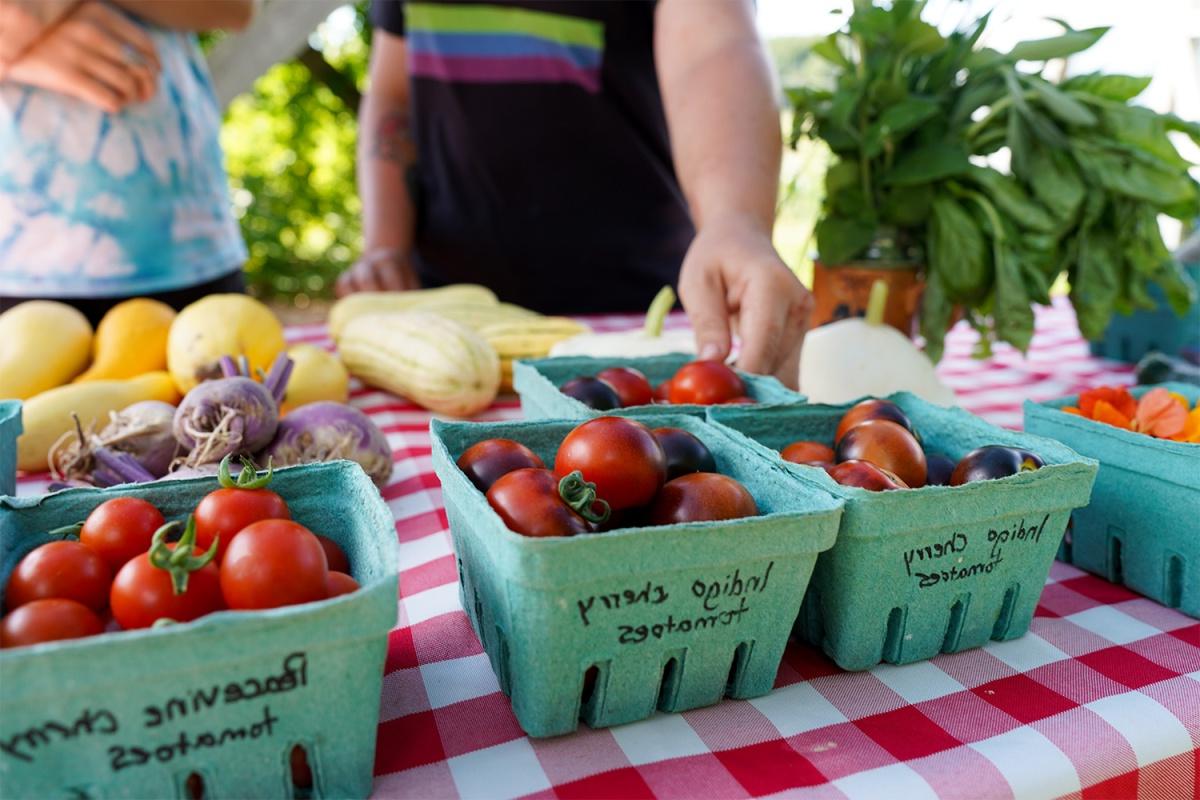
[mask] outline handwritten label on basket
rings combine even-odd
[[[306,652],[294,652],[285,657],[278,672],[220,681],[188,689],[145,705],[134,719],[121,720],[111,709],[90,707],[68,720],[48,720],[11,735],[0,735],[0,750],[5,756],[24,762],[33,762],[40,752],[55,744],[99,736],[128,735],[135,743],[114,744],[107,749],[110,768],[113,772],[154,762],[166,763],[197,750],[210,749],[273,736],[280,718],[270,709],[269,698],[307,687],[308,667]],[[231,707],[251,707],[237,722],[216,727],[203,725],[205,712]],[[194,731],[183,730],[157,742],[148,742],[136,737],[152,735],[165,725],[194,720],[198,723]]]
[[[588,628],[595,624],[613,625],[619,644],[636,645],[652,639],[659,640],[670,634],[724,627],[737,624],[750,609],[749,600],[766,591],[774,564],[772,560],[761,573],[745,575],[740,568],[718,579],[703,578],[681,579],[674,585],[651,581],[645,584],[605,594],[591,595],[576,599],[575,603],[581,625]],[[673,612],[653,622],[635,624],[623,619],[631,614],[643,615],[645,609],[668,602],[674,596],[676,606],[683,605],[687,611],[680,616]]]
[[[1029,545],[1038,543],[1049,518],[1048,513],[1041,522],[1027,526],[1024,519],[1007,528],[989,528],[985,534],[969,534],[957,531],[946,538],[904,551],[903,557],[906,574],[918,580],[918,587],[923,589],[980,575],[990,574],[1003,560],[1004,546],[1009,545]],[[985,543],[986,553],[973,555],[970,563],[965,563],[968,550],[979,554],[981,541]]]

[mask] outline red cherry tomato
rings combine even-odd
[[[745,386],[740,376],[732,369],[720,361],[696,361],[686,364],[677,371],[672,379],[669,394],[670,402],[674,404],[699,404],[703,405],[720,404],[745,395]]]
[[[837,443],[836,457],[839,462],[850,460],[864,460],[883,468],[896,475],[910,488],[919,488],[925,485],[927,474],[927,465],[924,452],[914,436],[905,428],[894,422],[882,419],[871,419],[854,426]]]
[[[320,543],[325,553],[328,568],[331,572],[335,571],[349,574],[350,570],[349,560],[339,545],[331,539],[322,535],[314,534]]]
[[[217,556],[218,563],[223,562],[225,553],[235,535],[253,523],[268,519],[289,520],[290,514],[287,505],[279,495],[268,489],[250,489],[233,487],[218,489],[205,496],[196,507],[194,514],[196,522],[196,542],[198,547],[205,550],[219,537]]]
[[[230,609],[264,609],[316,601],[326,598],[328,568],[325,553],[317,537],[305,527],[289,520],[268,519],[256,522],[242,529],[230,544],[220,568],[220,586],[226,603]]]
[[[669,404],[670,380],[667,380],[654,387],[652,398],[652,402],[656,404]]]
[[[337,596],[351,593],[357,590],[360,585],[354,578],[344,572],[331,570],[327,574],[327,597],[331,598]]]
[[[464,451],[457,461],[457,465],[479,490],[486,493],[495,481],[509,472],[524,468],[545,469],[545,463],[529,448],[517,442],[506,439],[488,439],[475,444]]]
[[[214,561],[210,561],[187,575],[185,592],[176,594],[171,572],[152,564],[150,553],[145,553],[126,563],[114,578],[110,599],[113,616],[121,627],[128,630],[150,627],[159,619],[187,622],[224,608],[218,569]],[[194,546],[192,556],[200,560],[207,552]],[[165,545],[173,554],[177,549],[175,543]]]
[[[5,604],[10,611],[34,600],[56,598],[76,600],[96,612],[102,611],[107,605],[112,573],[104,559],[84,544],[74,541],[54,541],[37,547],[22,559],[10,575],[5,592]]]
[[[166,523],[163,515],[154,505],[143,499],[131,497],[119,497],[108,500],[96,507],[88,516],[79,534],[79,540],[103,558],[114,574],[129,560],[149,550],[153,534]]]
[[[728,400],[723,403],[725,405],[752,404],[757,404],[757,400],[750,396],[742,395]]]
[[[547,469],[524,468],[506,474],[494,483],[487,493],[488,502],[510,529],[523,535],[535,537],[568,536],[593,531],[592,525],[564,501],[559,491],[560,479]]]
[[[661,445],[646,426],[634,420],[616,417],[599,417],[577,426],[561,443],[555,461],[555,472],[560,478],[579,470],[585,480],[595,484],[598,497],[607,502],[616,511],[649,503],[666,480],[666,459]]]
[[[98,635],[103,632],[104,626],[99,616],[88,607],[73,600],[61,598],[49,598],[32,601],[20,607],[0,620],[0,648],[13,648],[48,642]]]
[[[873,491],[904,489],[910,488],[898,477],[889,471],[870,462],[858,460],[851,460],[842,462],[831,468],[827,468],[827,472],[833,480],[842,485],[861,488]]]
[[[834,453],[833,449],[821,443],[813,441],[801,440],[787,445],[781,452],[781,456],[784,460],[795,463],[812,465],[834,461]]]
[[[902,409],[891,401],[874,398],[869,398],[859,402],[846,411],[839,422],[834,438],[835,444],[852,428],[865,421],[877,419],[887,420],[898,424],[915,435],[915,430],[911,421]]]
[[[649,515],[649,525],[660,525],[702,521],[725,520],[757,515],[758,511],[753,497],[743,485],[729,476],[708,472],[698,472],[676,478],[665,484],[652,505]]]
[[[596,375],[598,379],[610,385],[616,392],[620,400],[620,405],[624,408],[650,404],[654,397],[654,390],[645,375],[637,369],[626,367],[612,367],[603,370]]]

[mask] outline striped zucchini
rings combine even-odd
[[[462,305],[487,306],[498,306],[499,302],[495,294],[485,287],[472,284],[459,284],[439,288],[398,292],[368,292],[352,294],[336,302],[330,310],[328,324],[331,335],[336,339],[350,321],[365,314],[379,312],[396,312],[431,309],[443,306]]]
[[[536,358],[546,356],[554,344],[570,337],[590,332],[589,326],[565,317],[542,317],[533,319],[498,322],[483,326],[479,331],[502,358]]]
[[[487,341],[470,327],[428,311],[368,313],[349,320],[336,338],[339,354],[351,373],[370,385],[401,395],[430,410],[452,416],[470,416],[488,407],[495,398],[501,381],[499,357]]]

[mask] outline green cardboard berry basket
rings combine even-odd
[[[387,636],[397,619],[398,546],[392,515],[367,476],[357,465],[346,461],[279,470],[271,485],[288,503],[295,520],[336,541],[346,552],[361,590],[325,601],[258,612],[221,612],[187,624],[0,651],[0,797],[186,798],[199,776],[205,797],[293,798],[288,756],[297,744],[307,751],[316,797],[366,797],[372,788],[374,749]],[[0,561],[5,579],[24,554],[48,540],[43,532],[83,519],[98,503],[116,496],[137,496],[156,504],[168,519],[181,519],[217,484],[214,478],[202,478],[105,489],[74,489],[40,497],[0,498]]]
[[[958,459],[976,447],[992,444],[1017,446],[1037,452],[1047,463],[1038,471],[956,487],[931,486],[918,489],[877,492],[838,485],[819,467],[786,464],[795,476],[846,500],[837,545],[820,556],[797,626],[797,634],[822,648],[842,669],[863,670],[882,662],[905,664],[984,645],[989,639],[1007,640],[1026,633],[1072,509],[1087,504],[1097,465],[1057,442],[996,427],[962,410],[938,407],[905,392],[890,397],[909,415],[927,450]],[[743,435],[744,442],[779,460],[778,451],[794,440],[815,440],[831,444],[840,417],[852,404],[756,408],[712,408],[710,421]]]
[[[1064,560],[1195,618],[1200,618],[1200,538],[1197,521],[1200,517],[1200,444],[1162,440],[1059,411],[1062,407],[1077,404],[1077,395],[1041,404],[1026,401],[1024,408],[1026,430],[1059,440],[1083,454],[1101,462],[1090,504],[1073,512],[1070,541],[1064,548]],[[1193,405],[1200,396],[1200,387],[1170,382],[1161,386],[1186,397]],[[1136,398],[1156,387],[1148,386],[1131,389]]]
[[[457,466],[456,459],[468,446],[488,438],[510,438],[525,444],[551,465],[559,443],[579,421],[492,423],[432,422],[434,465],[441,482],[457,557],[463,605],[524,731],[539,738],[575,731],[581,718],[594,728],[641,720],[658,710],[675,712],[716,703],[724,696],[747,699],[770,691],[817,554],[833,545],[842,505],[828,493],[796,482],[780,467],[695,417],[655,415],[643,420],[683,428],[698,436],[713,452],[719,471],[741,481],[755,497],[761,516],[736,520],[624,529],[567,538],[529,538],[510,531]]]
[[[592,376],[609,367],[630,367],[641,370],[655,386],[672,377],[679,368],[696,359],[694,355],[681,353],[631,358],[577,356],[524,360],[514,362],[513,385],[520,398],[525,419],[578,419],[605,415],[688,414],[702,418],[708,406],[689,404],[646,405],[608,411],[598,411],[561,392],[558,387],[577,377]],[[746,386],[747,394],[761,403],[805,403],[805,396],[788,389],[774,377],[739,372]]]
[[[17,454],[16,445],[17,439],[22,432],[21,403],[16,400],[0,400],[0,495],[12,495],[15,491],[16,463]]]

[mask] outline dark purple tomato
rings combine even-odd
[[[954,461],[945,455],[933,453],[926,453],[926,464],[927,472],[925,485],[948,485],[956,465]]]
[[[847,410],[839,422],[834,439],[835,443],[839,442],[848,431],[859,424],[868,420],[881,419],[896,423],[915,435],[915,430],[909,418],[895,403],[887,400],[871,398],[859,402]]]
[[[544,468],[544,463],[532,450],[517,442],[506,439],[489,439],[477,443],[464,451],[457,461],[457,465],[479,490],[486,493],[499,478],[508,473],[521,468]]]
[[[609,384],[597,378],[585,376],[573,379],[564,384],[560,390],[563,394],[574,398],[590,408],[597,410],[609,410],[621,408],[621,400],[616,390]]]
[[[833,449],[822,443],[808,440],[800,440],[787,445],[781,452],[781,457],[785,460],[793,463],[813,465],[834,461],[835,457]]]
[[[666,455],[667,481],[686,474],[697,472],[716,472],[716,464],[712,454],[702,441],[688,431],[679,428],[664,427],[651,430]]]
[[[592,525],[567,504],[559,493],[560,479],[547,469],[525,468],[508,473],[495,482],[487,492],[487,500],[509,529],[526,536],[535,537],[571,536],[592,531]]]
[[[637,369],[626,367],[610,367],[596,374],[596,378],[611,386],[618,395],[620,402],[620,407],[647,405],[653,401],[653,388],[645,375]]]
[[[648,519],[650,526],[691,522],[734,519],[757,515],[758,511],[754,499],[747,489],[735,479],[721,474],[709,472],[697,472],[679,477],[667,482],[659,492],[650,509]]]
[[[671,383],[669,379],[656,386],[653,390],[652,401],[655,404],[670,404],[669,396]]]
[[[842,462],[827,470],[828,474],[838,483],[842,485],[861,488],[872,491],[903,489],[909,488],[900,478],[886,469],[866,461],[852,460]]]
[[[861,460],[870,462],[898,476],[909,488],[919,488],[925,484],[927,467],[924,453],[916,439],[906,428],[892,421],[878,418],[864,421],[847,431],[836,446],[836,461]]]
[[[1027,451],[1000,445],[989,445],[971,451],[959,461],[950,478],[950,485],[955,486],[977,481],[1003,478],[1022,472],[1036,470],[1044,466],[1043,460],[1037,455]]]

